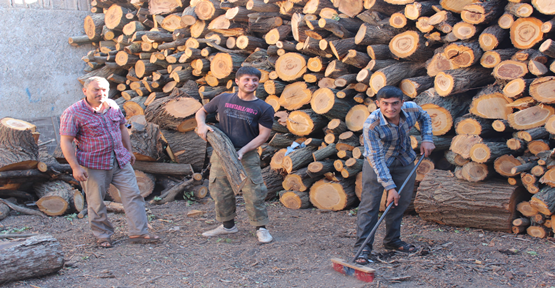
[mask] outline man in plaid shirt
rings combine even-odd
[[[109,84],[107,80],[101,77],[91,77],[85,81],[83,91],[85,97],[65,110],[61,117],[60,133],[61,137],[61,148],[66,159],[72,168],[74,178],[80,182],[85,192],[88,205],[88,214],[91,230],[96,238],[99,247],[108,248],[112,247],[111,237],[114,233],[114,229],[107,217],[107,212],[103,201],[110,182],[119,189],[126,214],[130,237],[133,242],[147,243],[160,240],[158,236],[149,234],[147,228],[148,224],[144,200],[140,194],[132,165],[135,161],[128,132],[125,126],[126,121],[117,104],[112,100],[108,98]],[[74,140],[76,144],[76,149],[71,145]]]
[[[431,117],[420,107],[415,102],[403,102],[403,93],[398,87],[386,86],[378,91],[376,104],[379,108],[368,117],[364,124],[363,131],[366,161],[363,166],[363,187],[357,215],[357,240],[355,244],[355,249],[359,249],[377,222],[380,204],[384,188],[387,192],[387,205],[394,201],[394,205],[385,217],[386,225],[386,235],[382,243],[386,249],[410,253],[416,250],[416,246],[403,242],[400,238],[400,231],[402,216],[412,200],[416,173],[411,178],[403,191],[403,197],[399,196],[397,189],[405,180],[413,169],[416,155],[410,144],[409,131],[419,121],[422,135],[421,154],[427,157],[435,147],[432,140],[432,128]],[[374,238],[370,240],[356,261],[359,264],[364,265],[370,262],[369,258]]]

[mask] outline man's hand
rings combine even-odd
[[[239,151],[237,151],[238,156],[238,160],[242,160],[242,158],[245,153],[242,147]]]
[[[135,156],[131,151],[130,155],[131,153],[131,158],[130,163],[131,165],[135,165],[134,164],[136,160],[136,157]]]
[[[394,205],[397,206],[398,206],[398,202],[400,198],[400,197],[396,189],[392,189],[388,190],[387,202],[386,207],[390,205],[391,202],[394,202]]]
[[[78,181],[82,182],[87,180],[88,179],[88,175],[84,168],[83,168],[80,166],[79,166],[73,169],[73,177]]]
[[[422,142],[421,145],[420,149],[421,155],[424,155],[424,157],[428,157],[435,148],[435,146],[433,143],[429,142]]]
[[[199,123],[195,131],[196,131],[197,135],[205,141],[207,141],[206,138],[206,136],[208,132],[209,131],[213,132],[214,130],[209,126],[203,123]]]

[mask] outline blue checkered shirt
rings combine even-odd
[[[398,158],[404,167],[416,159],[416,154],[411,146],[409,134],[410,129],[419,121],[423,141],[433,143],[432,136],[432,129],[431,116],[414,102],[406,102],[402,105],[399,124],[395,125],[387,121],[379,108],[370,114],[366,120],[363,127],[363,131],[365,150],[364,155],[368,160],[378,177],[378,181],[386,190],[393,189],[397,187],[393,181],[388,167]]]

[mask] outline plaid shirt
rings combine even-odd
[[[123,145],[120,125],[127,123],[125,118],[118,106],[114,101],[109,99],[106,101],[110,107],[105,113],[96,113],[84,98],[65,110],[61,116],[60,135],[73,136],[77,147],[76,152],[76,156],[80,165],[88,168],[95,169],[108,170],[112,168],[112,152],[114,152],[120,167],[124,166],[131,161],[131,154]]]
[[[366,120],[364,124],[363,129],[365,151],[364,156],[367,158],[377,175],[378,181],[386,190],[393,189],[397,187],[393,181],[388,168],[398,158],[404,166],[414,161],[416,157],[416,152],[412,149],[410,141],[409,132],[418,120],[420,124],[423,141],[432,142],[432,128],[431,117],[419,106],[413,102],[405,102],[401,108],[400,120],[398,125],[392,124],[387,121],[379,109],[375,110]]]

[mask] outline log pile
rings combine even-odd
[[[414,101],[431,115],[436,150],[419,169],[418,181],[426,181],[425,174],[434,169],[451,170],[457,179],[472,183],[493,183],[491,179],[505,177],[511,185],[524,187],[531,193],[543,191],[544,186],[553,183],[552,160],[541,153],[552,148],[550,140],[555,131],[554,101],[555,69],[555,44],[548,37],[553,30],[553,11],[549,1],[534,1],[530,4],[509,2],[360,0],[263,1],[259,0],[191,1],[172,3],[149,1],[99,1],[85,21],[86,37],[80,36],[69,38],[73,45],[92,43],[97,47],[82,58],[88,65],[88,73],[79,80],[95,75],[107,76],[114,88],[111,94],[129,117],[144,114],[147,121],[159,126],[162,132],[186,133],[195,127],[193,113],[221,92],[234,91],[234,72],[241,66],[254,66],[263,73],[256,96],[266,101],[277,111],[271,140],[259,149],[269,195],[280,194],[284,205],[294,208],[308,207],[307,201],[321,209],[340,210],[355,204],[360,185],[360,169],[364,148],[360,136],[364,121],[377,107],[374,103],[376,91],[387,85],[399,86],[410,101]],[[418,151],[421,140],[417,126],[411,134],[412,147]],[[186,149],[185,144],[171,144],[165,136],[174,155],[169,158],[179,163],[174,150]],[[429,202],[417,200],[416,211],[427,211]],[[520,181],[530,173],[539,180]],[[293,143],[306,145],[287,152]]]

